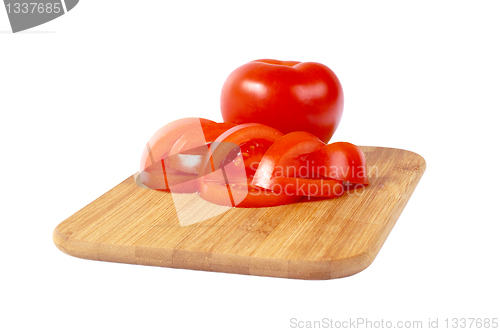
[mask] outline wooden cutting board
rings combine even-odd
[[[372,263],[412,194],[426,167],[425,160],[413,152],[398,149],[375,147],[361,147],[365,154],[371,184],[367,187],[350,191],[340,198],[330,199],[303,200],[296,204],[269,208],[225,208],[208,203],[198,198],[197,194],[171,194],[138,187],[133,175],[61,223],[54,230],[53,241],[60,250],[72,256],[94,260],[251,275],[305,279],[329,279],[349,276],[364,270]]]

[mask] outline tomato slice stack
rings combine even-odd
[[[317,179],[311,178],[312,174],[308,164],[304,162],[308,155],[324,147],[326,144],[310,133],[300,132],[293,132],[284,136],[273,145],[268,151],[260,164],[253,181],[253,184],[267,189],[282,188],[286,193],[304,196],[335,197],[343,194],[343,188],[342,181],[331,179]]]
[[[307,132],[293,132],[286,135],[271,127],[255,123],[237,125],[230,123],[216,123],[207,119],[195,118],[185,118],[168,124],[154,134],[146,146],[141,159],[141,182],[149,188],[177,193],[198,193],[200,197],[215,204],[237,207],[264,207],[288,204],[297,202],[305,196],[320,197],[338,197],[343,195],[345,190],[350,184],[368,185],[364,154],[356,145],[345,142],[326,144],[317,137]]]
[[[198,191],[198,170],[202,157],[207,154],[209,145],[220,135],[236,124],[218,123],[202,118],[184,118],[169,123],[156,132],[148,142],[143,152],[140,165],[141,181],[148,188],[179,193],[193,193]]]
[[[200,181],[199,194],[205,200],[221,205],[240,207],[260,207],[281,205],[298,202],[303,197],[283,193],[252,185],[252,180],[264,155],[284,134],[271,127],[259,124],[250,123],[236,126],[227,131],[217,138],[202,164],[203,174]]]

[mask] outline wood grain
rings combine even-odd
[[[291,205],[268,208],[232,208],[216,211],[219,207],[212,205],[212,214],[221,213],[206,220],[182,227],[174,207],[174,202],[189,207],[182,213],[190,213],[200,204],[196,194],[178,194],[174,197],[170,194],[138,187],[132,176],[115,187],[58,225],[53,234],[54,243],[62,251],[73,256],[94,260],[263,276],[304,279],[329,279],[349,276],[364,270],[372,263],[412,194],[426,167],[425,160],[413,152],[398,149],[375,147],[361,147],[365,154],[370,173],[370,186],[350,192],[339,198],[310,200],[306,199]],[[198,211],[209,211],[210,207],[202,206]]]

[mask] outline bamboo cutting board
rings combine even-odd
[[[412,194],[426,167],[425,160],[413,152],[398,149],[375,147],[361,147],[365,154],[370,180],[368,187],[350,191],[340,198],[330,199],[303,200],[296,204],[267,208],[226,208],[207,203],[198,198],[197,194],[171,194],[138,187],[133,175],[58,225],[53,234],[54,243],[62,251],[72,256],[94,260],[251,275],[305,279],[329,279],[349,276],[364,270],[372,263]]]

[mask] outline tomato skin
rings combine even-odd
[[[204,124],[189,130],[184,134],[173,144],[168,157],[168,166],[183,172],[194,174],[198,174],[200,166],[204,156],[208,153],[209,146],[214,140],[229,129],[237,125],[228,123],[214,123],[212,124]]]
[[[308,154],[317,150],[325,146],[325,143],[315,136],[307,132],[293,132],[283,136],[274,143],[267,151],[263,157],[256,171],[252,184],[264,188],[271,189],[271,184],[270,180],[274,177],[296,177],[300,176],[305,172],[301,171],[304,167],[301,159]],[[310,172],[306,169],[306,176]]]
[[[256,171],[252,169],[253,164],[258,164],[267,150],[272,144],[284,135],[277,130],[261,124],[249,123],[233,127],[222,134],[214,141],[210,148],[210,153],[205,157],[200,170],[200,174],[204,174],[200,181],[199,193],[200,197],[210,202],[220,205],[238,207],[267,207],[287,204],[296,202],[301,199],[301,196],[276,193],[250,184],[252,173]]]
[[[179,119],[169,123],[162,127],[151,137],[143,151],[140,164],[141,181],[146,186],[153,189],[178,193],[193,193],[197,191],[199,182],[196,171],[201,157],[191,151],[185,156],[178,154],[171,158],[170,155],[171,150],[178,140],[188,132],[204,133],[210,131],[208,127],[212,128],[216,123],[210,120],[192,117]],[[224,130],[229,127],[225,124]],[[204,136],[202,133],[197,136]]]
[[[196,175],[183,173],[171,168],[165,164],[164,160],[162,160],[153,164],[141,171],[141,182],[146,186],[151,189],[176,193],[194,193],[198,191],[199,187],[199,180]]]
[[[253,123],[248,123],[246,124],[238,125],[226,131],[215,140],[211,146],[209,152],[204,158],[200,167],[200,174],[203,175],[211,173],[220,168],[220,166],[226,163],[241,153],[242,146],[249,142],[259,140],[262,142],[267,142],[268,147],[269,146],[284,135],[276,129],[261,124]],[[254,162],[260,162],[261,156],[257,158],[253,158]],[[245,171],[248,173],[248,169]]]
[[[369,183],[367,175],[366,165],[364,153],[356,145],[346,142],[334,142],[308,155],[305,160],[314,177],[315,176],[322,176],[348,182],[367,185]]]
[[[326,179],[314,179],[311,171],[308,166],[304,161],[310,154],[325,147],[325,143],[315,136],[306,132],[294,132],[286,135],[275,142],[268,150],[262,159],[254,178],[252,184],[279,193],[307,196],[322,197],[340,197],[345,192],[342,180]]]
[[[191,174],[198,174],[200,166],[204,156],[208,153],[208,144],[201,146],[194,149],[188,150],[181,153],[176,154],[168,156],[165,160],[167,166],[180,172]]]
[[[216,123],[213,121],[201,118],[193,118],[184,118],[176,120],[167,124],[161,128],[150,138],[143,151],[140,163],[140,170],[141,172],[148,167],[157,162],[168,157],[171,149],[178,139],[188,131],[194,128],[202,128],[203,126]]]
[[[220,205],[244,208],[248,208],[269,207],[289,204],[298,202],[303,197],[296,195],[288,195],[281,193],[276,193],[272,191],[250,185],[246,183],[234,183],[227,185],[225,183],[217,181],[204,181],[203,178],[200,182],[199,193],[200,197],[212,203]]]
[[[344,99],[342,87],[339,80],[333,71],[323,64],[312,62],[281,61],[268,59],[262,59],[249,62],[235,69],[228,77],[223,86],[221,94],[221,111],[224,121],[240,124],[244,123],[255,122],[267,125],[277,129],[285,134],[296,131],[305,131],[315,135],[327,144],[339,124],[342,116]]]
[[[235,144],[240,145],[250,140],[257,139],[266,139],[273,142],[283,136],[281,132],[272,127],[265,125],[257,123],[250,123],[241,124],[230,129],[226,131],[214,141],[221,142],[230,142]]]
[[[170,151],[170,155],[178,154],[188,150],[194,149],[212,142],[218,138],[221,135],[228,130],[236,126],[236,124],[223,122],[225,123],[212,123],[201,126],[201,131],[199,127],[190,130],[183,134],[173,145]]]

